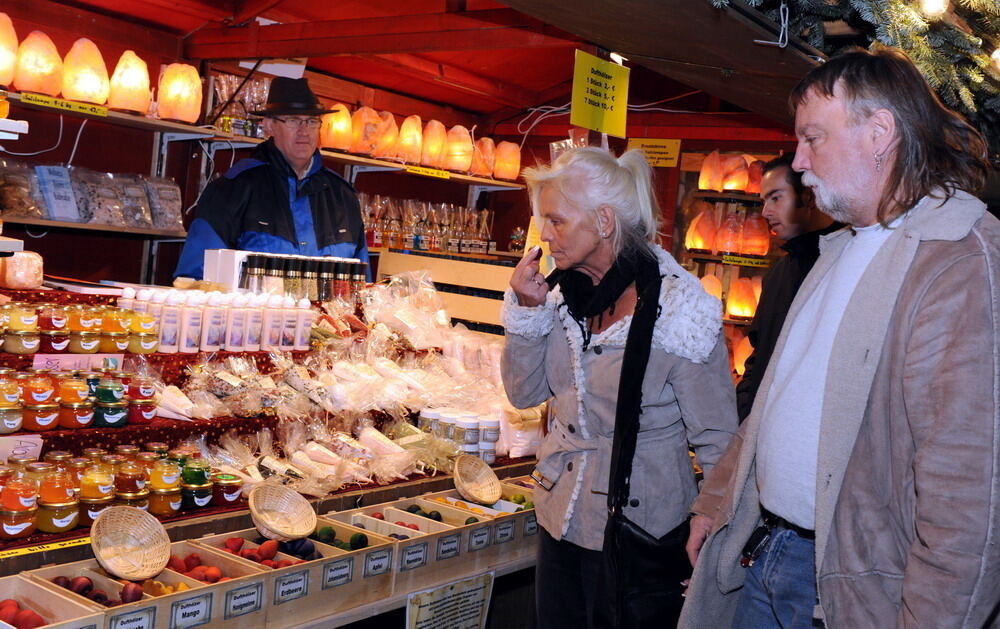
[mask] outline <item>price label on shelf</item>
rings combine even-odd
[[[293,573],[276,578],[274,584],[274,598],[273,605],[279,605],[300,598],[308,594],[309,585],[308,570],[303,570],[298,572]]]
[[[63,111],[88,114],[94,116],[107,117],[108,111],[107,107],[99,105],[69,101],[41,94],[27,93],[21,93],[21,100],[22,103],[55,109]]]
[[[353,575],[353,556],[347,558],[331,562],[324,565],[323,575],[324,575],[322,588],[326,589],[343,585],[351,582]]]
[[[233,589],[225,592],[225,618],[228,620],[232,618],[256,612],[261,610],[263,602],[263,582],[259,582],[249,585]]]
[[[453,534],[455,535],[444,536],[438,539],[436,559],[439,561],[460,555],[460,546],[461,534]]]
[[[725,264],[739,265],[741,266],[767,268],[771,262],[764,258],[754,258],[727,254],[722,256],[722,262]]]
[[[407,165],[405,171],[410,174],[414,174],[443,179],[451,179],[451,174],[447,171],[433,168],[411,165]]]
[[[12,549],[0,552],[0,560],[6,559],[12,557],[39,552],[49,551],[76,546],[87,545],[91,543],[91,538],[88,536],[81,538],[57,541],[45,544],[26,547]]]

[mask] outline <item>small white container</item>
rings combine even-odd
[[[490,442],[494,443],[499,441],[500,433],[500,420],[491,415],[480,415],[478,421],[480,432],[480,440],[483,442]]]
[[[317,313],[311,309],[310,301],[306,298],[301,298],[297,305],[297,320],[295,336],[296,338],[295,349],[299,351],[304,351],[310,349],[310,339],[313,322],[317,316]]]
[[[461,444],[459,448],[462,454],[480,457],[479,443],[473,443],[471,444]]]
[[[425,432],[435,434],[439,431],[440,410],[442,409],[430,408],[426,408],[420,411],[418,419],[418,427]]]
[[[496,442],[482,441],[478,445],[480,458],[489,465],[494,465],[496,458]]]
[[[268,299],[266,308],[262,308],[263,313],[263,317],[260,340],[260,350],[265,351],[280,350],[284,323],[284,311],[282,308],[283,298],[277,295],[273,295]],[[249,340],[247,345],[250,345]]]
[[[454,440],[454,427],[458,417],[463,415],[455,411],[447,411],[441,413],[439,420],[439,434],[438,436],[445,439]]]
[[[456,443],[463,444],[478,444],[480,440],[479,422],[475,415],[466,415],[456,420],[453,430],[453,439]]]

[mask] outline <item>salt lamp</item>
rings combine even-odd
[[[741,251],[742,255],[762,257],[767,255],[770,245],[770,229],[768,223],[759,212],[752,212],[743,223],[741,242]]]
[[[722,183],[721,190],[728,191],[744,191],[749,183],[749,173],[746,161],[740,156],[722,156],[721,161]]]
[[[398,133],[398,128],[393,115],[387,111],[379,112],[380,121],[376,130],[375,145],[373,151],[373,156],[381,159],[391,158],[395,156]]]
[[[415,164],[419,164],[421,160],[421,154],[423,135],[423,128],[420,116],[416,115],[411,115],[405,119],[400,127],[396,147],[396,153],[395,158],[404,163]]]
[[[723,255],[727,254],[738,255],[742,252],[742,247],[741,241],[743,221],[740,211],[731,211],[726,216],[716,233],[714,243],[714,250]]]
[[[352,122],[352,117],[346,106],[338,103],[332,107],[333,111],[322,116],[320,141],[320,145],[324,148],[346,151],[350,149],[353,141]]]
[[[108,74],[102,54],[96,45],[90,40],[86,38],[79,38],[73,45],[63,61],[62,96],[66,99],[102,105],[107,101],[110,87]]]
[[[16,66],[13,84],[16,89],[25,92],[33,92],[57,96],[62,86],[62,77],[63,69],[62,59],[52,41],[45,33],[36,30],[30,33],[20,45],[18,49]]]
[[[7,86],[11,84],[13,80],[16,66],[18,46],[18,41],[16,33],[12,23],[9,17],[6,13],[0,13],[0,86]]]
[[[705,291],[710,295],[711,295],[722,301],[722,284],[720,279],[714,275],[707,275],[700,278],[701,283]]]
[[[694,218],[689,225],[685,235],[685,247],[688,251],[703,252],[709,252],[713,250],[716,234],[718,227],[716,221],[714,208],[710,205]]]
[[[734,278],[730,283],[728,296],[726,302],[726,312],[729,317],[744,319],[752,318],[755,312],[757,304],[754,294],[752,282],[749,278]]]
[[[460,172],[468,172],[471,168],[473,156],[473,145],[470,133],[466,127],[459,125],[455,125],[448,131],[447,140],[447,145],[444,164],[445,169]]]
[[[474,147],[471,173],[475,175],[488,177],[492,176],[495,163],[495,145],[493,140],[487,136],[476,140]]]
[[[698,187],[701,190],[713,190],[718,191],[722,190],[721,158],[718,151],[712,151],[704,160],[700,169]]]
[[[759,303],[762,290],[762,276],[758,275],[752,278],[752,282],[755,299]]]
[[[760,194],[760,187],[763,171],[765,164],[762,160],[753,159],[748,165],[748,184],[745,190],[746,194]],[[743,156],[748,157],[753,157],[751,156]]]
[[[503,141],[496,146],[494,170],[494,177],[501,179],[513,180],[518,177],[520,169],[520,146],[515,143],[507,141]]]
[[[421,158],[420,163],[425,166],[436,168],[442,168],[447,141],[447,131],[443,124],[436,120],[431,120],[426,123],[423,132]]]
[[[359,107],[352,116],[352,127],[353,139],[349,152],[367,155],[371,155],[374,151],[377,141],[377,133],[382,120],[377,112],[369,107]]]
[[[109,108],[134,112],[141,114],[147,113],[151,100],[149,75],[146,63],[131,50],[125,50],[121,56],[111,77],[108,104]]]
[[[160,77],[158,89],[157,109],[159,118],[192,123],[200,117],[202,100],[202,82],[196,68],[186,64],[174,63],[166,66]]]
[[[733,368],[737,375],[743,376],[745,372],[745,363],[753,351],[753,349],[748,336],[742,336],[738,342],[734,345],[733,358]]]

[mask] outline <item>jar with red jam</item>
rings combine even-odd
[[[70,332],[47,331],[43,331],[38,334],[40,339],[38,353],[47,354],[56,354],[67,353],[70,341]]]
[[[59,415],[59,427],[66,429],[86,428],[90,426],[93,422],[94,417],[93,404],[89,402],[82,402],[78,403],[66,403],[60,404]]]
[[[101,498],[85,498],[81,497],[79,500],[79,526],[86,527],[90,527],[99,515],[108,508],[114,505],[115,498],[113,495]]]
[[[51,430],[58,427],[59,411],[59,405],[54,403],[49,404],[25,404],[22,411],[22,429],[26,431],[44,431]]]
[[[38,310],[38,330],[45,331],[68,332],[68,317],[64,307],[56,304],[44,304]]]
[[[149,399],[153,398],[156,392],[155,383],[153,379],[145,376],[136,376],[130,379],[127,388],[127,396],[132,399]]]
[[[37,506],[26,510],[13,511],[5,510],[0,510],[0,540],[12,540],[21,539],[29,536],[35,532],[36,528],[36,522]]]
[[[146,471],[138,464],[133,461],[126,460],[119,468],[115,476],[115,486],[116,492],[123,493],[135,493],[146,489],[146,485],[148,477]]]
[[[218,473],[213,476],[213,491],[212,506],[231,506],[239,503],[242,495],[243,480],[238,476],[232,474]]]
[[[133,399],[129,401],[128,412],[128,424],[133,425],[148,425],[152,423],[156,413],[157,403],[152,399]]]

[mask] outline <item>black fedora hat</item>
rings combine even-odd
[[[334,111],[324,107],[311,90],[305,78],[295,79],[284,77],[275,77],[271,82],[267,101],[262,109],[249,112],[255,115],[264,116],[293,115],[321,115]]]

